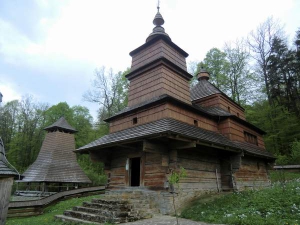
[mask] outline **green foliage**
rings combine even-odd
[[[270,171],[270,178],[272,182],[272,183],[281,182],[292,181],[290,180],[300,179],[300,173],[292,172],[287,172],[283,170],[279,170],[277,171]]]
[[[291,151],[291,155],[292,163],[295,164],[300,164],[300,141],[294,141],[292,144]]]
[[[180,180],[188,175],[186,175],[186,170],[182,167],[180,167],[180,171],[179,172],[173,171],[172,172],[169,178],[169,183],[173,185],[179,185]]]
[[[44,210],[44,214],[39,216],[20,218],[8,218],[6,224],[9,225],[59,225],[73,224],[54,220],[54,216],[57,215],[62,215],[65,210],[72,209],[72,207],[81,205],[84,201],[91,201],[91,199],[101,197],[101,195],[95,195],[93,196],[84,197],[78,198],[73,198],[69,200],[63,201],[60,202],[54,205],[48,207]]]
[[[290,157],[291,151],[291,143],[296,139],[300,139],[300,121],[295,114],[285,109],[285,107],[281,106],[274,107],[270,106],[269,102],[265,100],[255,102],[252,106],[245,106],[246,110],[246,120],[255,125],[263,130],[267,133],[264,138],[267,150],[272,152],[279,157],[281,161],[287,159],[284,156]]]
[[[288,224],[299,224],[300,212],[300,185],[299,179],[286,183],[284,192],[280,184],[276,183],[270,188],[257,191],[250,191],[238,192],[221,196],[218,198],[208,202],[202,202],[200,199],[191,206],[187,208],[182,212],[181,216],[185,218],[212,223],[216,223],[240,225],[265,225]]]
[[[105,174],[104,173],[104,168],[103,163],[96,162],[92,162],[89,157],[89,155],[80,155],[78,158],[78,162],[81,167],[92,182],[92,185],[95,186],[105,185],[107,182],[107,178]]]

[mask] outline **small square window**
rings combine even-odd
[[[137,124],[138,122],[138,121],[137,117],[134,117],[132,121],[134,123],[132,124]]]
[[[198,121],[196,120],[194,120],[194,126],[198,127]]]

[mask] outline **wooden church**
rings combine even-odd
[[[187,176],[179,182],[182,192],[196,195],[206,192],[212,192],[264,187],[269,185],[268,168],[269,164],[274,162],[274,156],[265,149],[263,138],[265,132],[245,120],[244,109],[225,94],[209,82],[209,73],[202,69],[198,76],[198,83],[191,90],[189,85],[192,75],[187,72],[186,60],[188,54],[173,42],[162,26],[164,21],[159,9],[153,21],[155,26],[145,43],[131,52],[132,62],[131,69],[127,77],[130,83],[127,107],[115,115],[106,119],[110,127],[110,133],[76,150],[76,152],[90,155],[91,160],[104,163],[108,178],[108,187],[112,189],[122,189],[133,187],[147,190],[168,191],[168,179],[171,173],[182,167],[186,170]]]

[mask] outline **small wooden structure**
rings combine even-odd
[[[77,186],[78,184],[87,183],[92,183],[77,163],[76,155],[73,151],[75,150],[75,144],[74,133],[77,132],[73,127],[69,125],[65,118],[62,117],[50,126],[46,127],[45,129],[47,133],[36,161],[23,173],[24,178],[20,182],[24,182],[28,183],[28,189],[30,189],[30,184],[35,183],[41,184],[39,192],[48,192],[48,184],[57,184],[58,188],[65,184],[69,184]],[[61,189],[57,191],[63,191]]]
[[[76,150],[78,153],[90,154],[91,160],[103,162],[109,179],[109,188],[116,189],[140,187],[162,191],[169,189],[168,178],[172,172],[184,167],[188,176],[180,181],[182,197],[178,198],[183,202],[202,193],[264,187],[270,185],[268,174],[268,164],[274,162],[274,156],[265,149],[263,138],[265,132],[245,120],[244,109],[215,86],[209,82],[209,73],[202,69],[198,76],[198,83],[190,91],[189,82],[193,76],[187,72],[186,59],[188,54],[173,42],[162,26],[164,22],[159,10],[153,21],[155,27],[144,44],[131,52],[132,62],[130,73],[126,76],[130,83],[128,105],[125,109],[105,121],[110,123],[110,133]],[[158,201],[163,201],[163,194]]]
[[[8,210],[8,207],[10,199],[13,182],[14,178],[16,178],[19,176],[15,169],[9,168],[11,167],[9,163],[6,158],[5,153],[4,145],[2,140],[0,137],[0,225],[4,225],[5,224]]]

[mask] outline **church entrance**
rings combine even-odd
[[[129,170],[130,178],[130,186],[140,186],[140,168],[141,158],[131,158],[130,161],[130,172]]]

